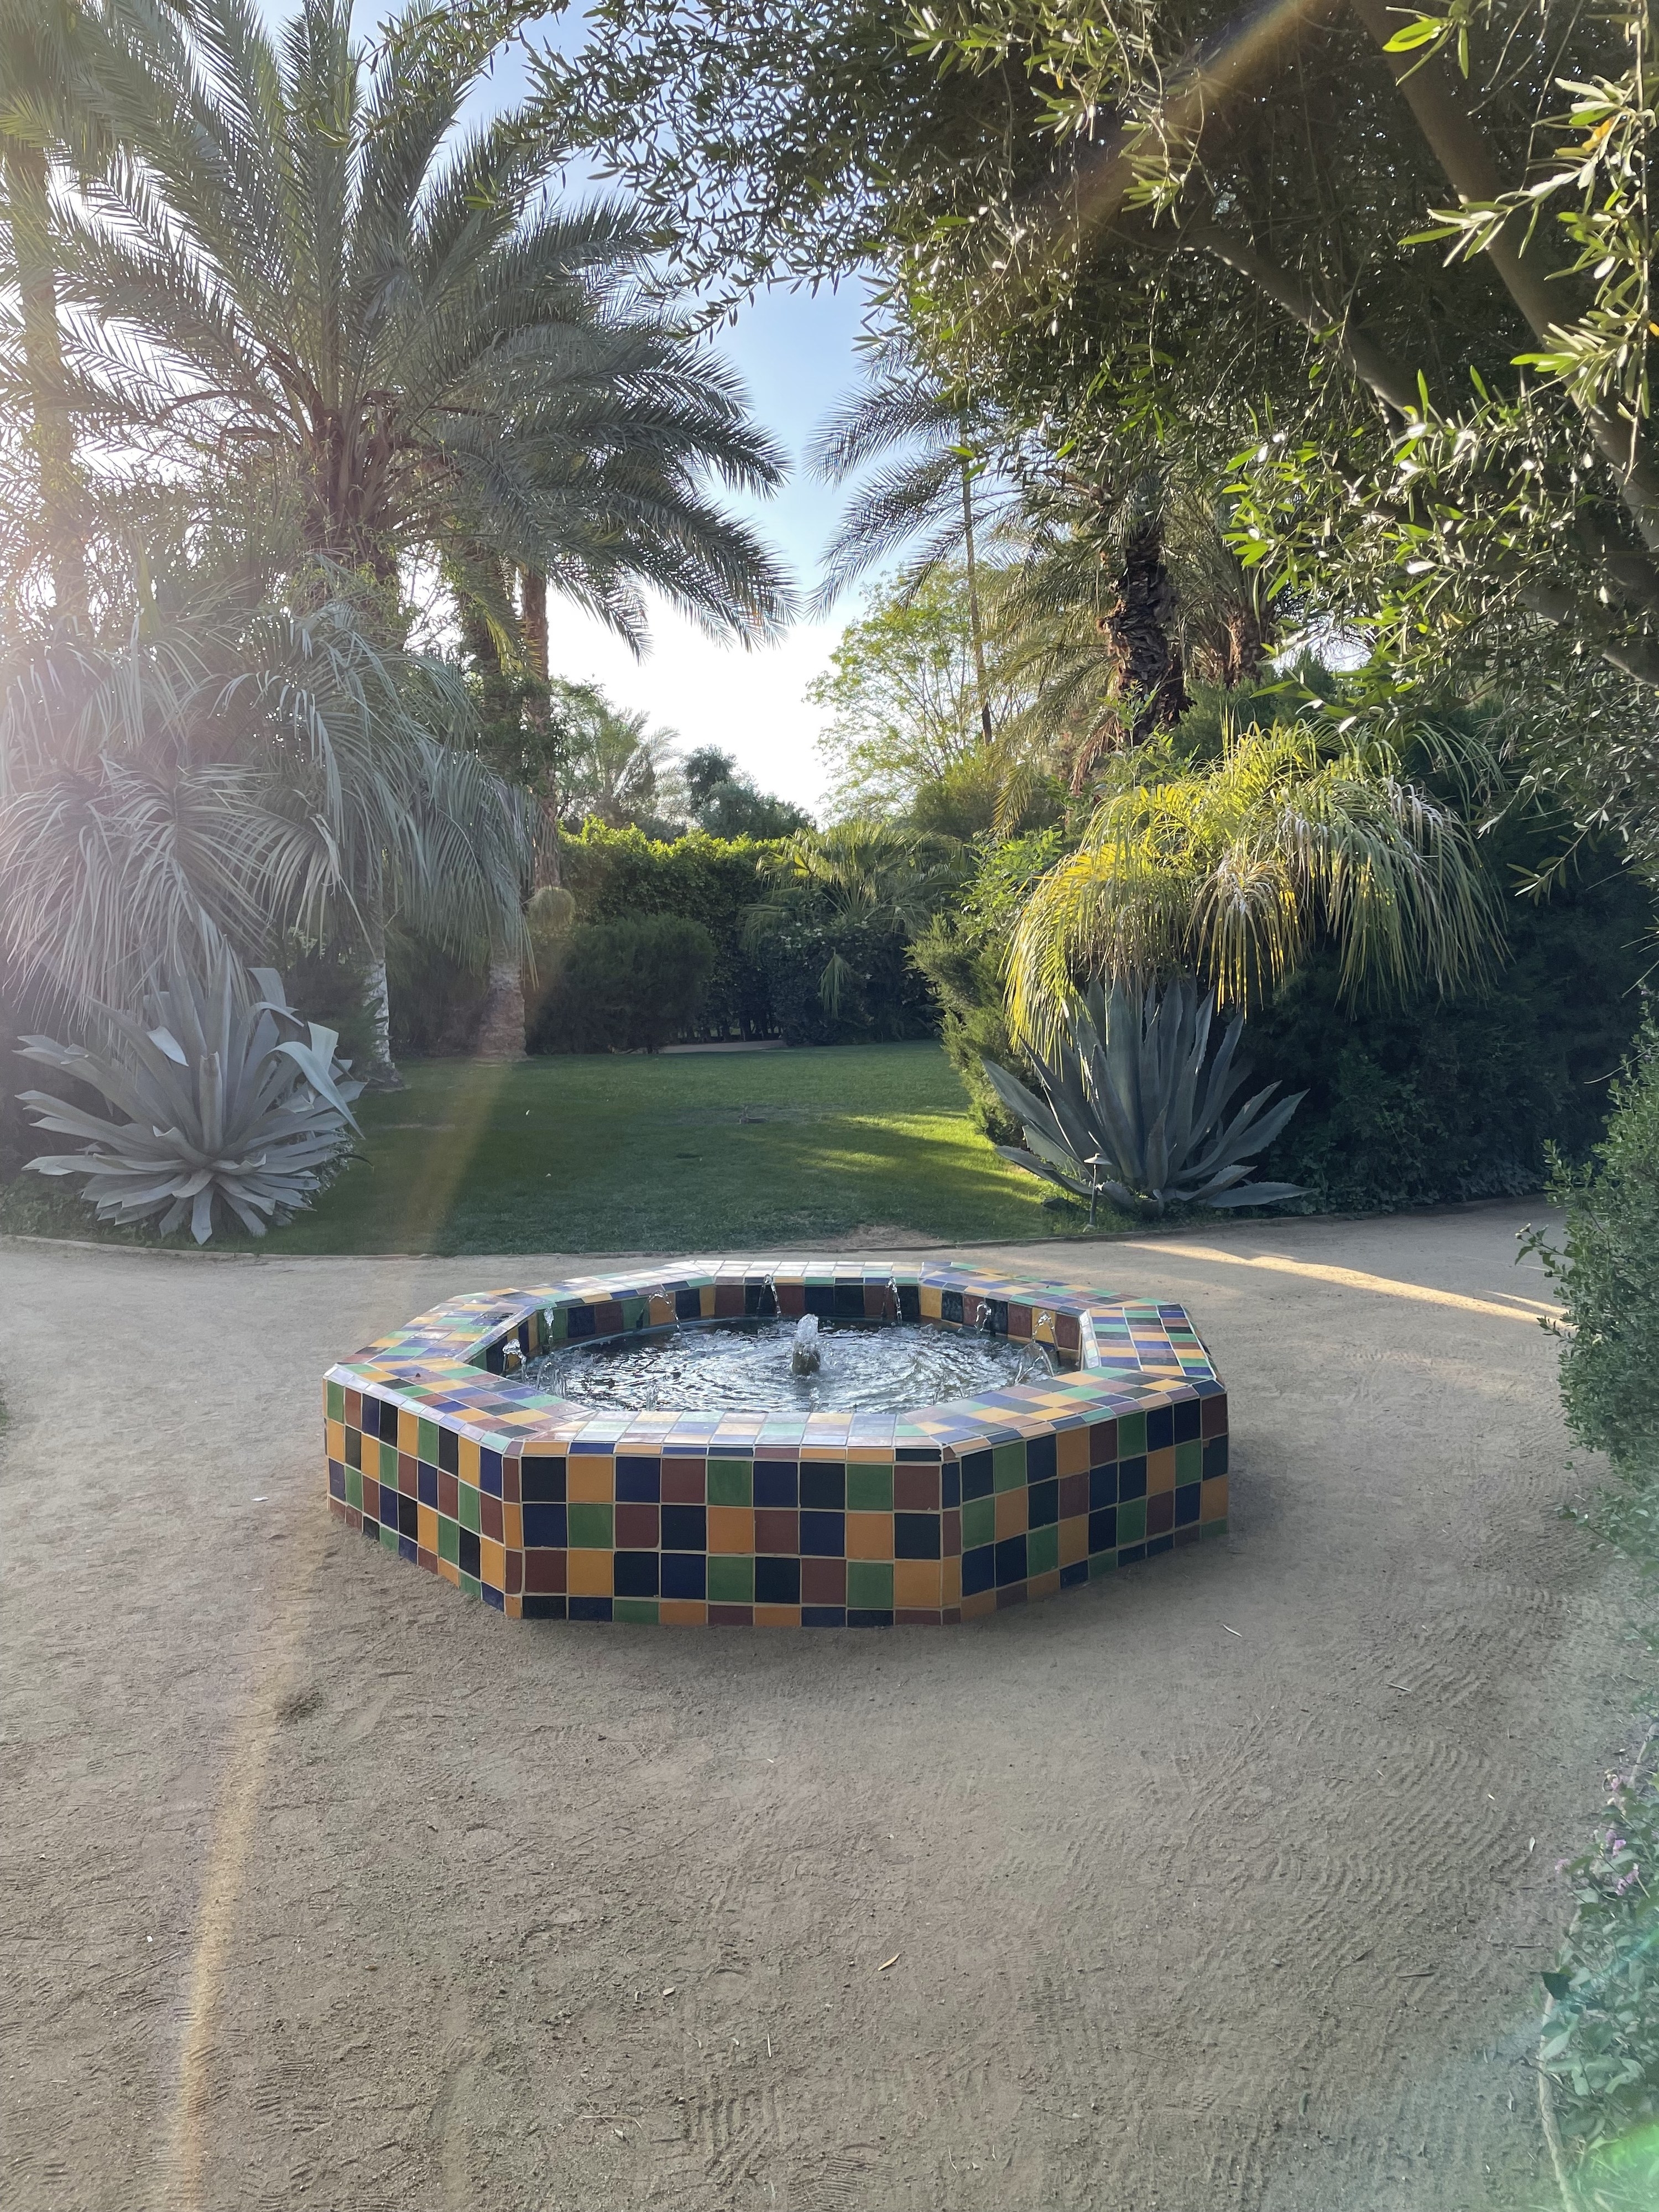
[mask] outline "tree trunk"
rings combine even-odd
[[[33,449],[56,612],[84,622],[88,606],[82,507],[58,311],[56,274],[52,248],[48,163],[43,150],[8,142],[3,161],[9,224],[18,276],[25,369],[30,396],[29,441]]]
[[[492,948],[489,963],[483,1012],[474,1055],[485,1060],[515,1061],[526,1059],[526,1012],[520,956],[517,951]]]
[[[1126,545],[1116,608],[1104,617],[1107,634],[1118,668],[1120,690],[1138,701],[1128,742],[1139,744],[1157,729],[1173,726],[1189,706],[1178,645],[1171,634],[1177,599],[1164,558],[1160,530],[1154,522],[1137,529]]]
[[[371,1051],[369,1063],[362,1077],[369,1091],[391,1091],[405,1087],[392,1057],[384,910],[381,894],[377,886],[362,902],[366,953],[366,1007],[371,1024]]]
[[[545,681],[549,673],[548,579],[544,574],[529,569],[520,573],[520,620],[526,656],[535,673]]]
[[[994,732],[987,678],[981,602],[979,591],[970,465],[965,456],[962,463],[962,491],[966,575],[972,646],[975,661],[979,712],[983,742],[988,749],[993,741]]]

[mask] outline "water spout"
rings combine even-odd
[[[808,1314],[800,1318],[795,1331],[791,1352],[791,1371],[797,1375],[816,1374],[820,1369],[821,1358],[817,1316]]]

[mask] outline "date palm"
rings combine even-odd
[[[787,599],[779,571],[753,532],[723,507],[710,482],[759,493],[781,480],[777,452],[751,422],[734,374],[645,295],[653,237],[614,201],[564,211],[545,191],[556,149],[522,110],[464,131],[460,109],[501,43],[501,10],[445,20],[413,6],[386,27],[373,57],[352,37],[350,0],[309,0],[274,34],[249,0],[197,0],[185,21],[158,12],[108,44],[102,104],[125,150],[89,191],[64,264],[80,400],[112,441],[171,465],[191,453],[209,471],[233,469],[299,520],[312,550],[395,592],[407,560],[430,555],[505,628],[502,573],[575,602],[638,645],[648,587],[711,629],[750,642],[772,629]],[[490,948],[491,1034],[523,1034],[518,981],[521,933],[515,928]],[[372,871],[362,902],[374,1006],[384,1010],[384,915]]]

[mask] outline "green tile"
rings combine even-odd
[[[380,1445],[380,1480],[392,1487],[396,1488],[398,1478],[398,1452],[395,1445],[383,1442]]]
[[[459,1577],[459,1587],[463,1594],[477,1601],[481,1601],[481,1584],[478,1579],[464,1575]]]
[[[1119,1457],[1125,1458],[1140,1455],[1146,1451],[1146,1420],[1145,1413],[1128,1413],[1119,1418]]]
[[[429,1464],[437,1464],[439,1449],[439,1430],[436,1423],[423,1418],[417,1422],[417,1457]]]
[[[327,1418],[337,1421],[343,1421],[344,1418],[344,1386],[332,1381],[325,1382],[325,1403]]]
[[[544,1340],[549,1344],[562,1342],[566,1340],[568,1325],[566,1311],[561,1305],[542,1310],[541,1318]]]
[[[1176,1446],[1176,1480],[1178,1486],[1202,1480],[1202,1446],[1200,1442],[1194,1440]]]
[[[345,1476],[346,1490],[346,1502],[351,1507],[360,1510],[362,1504],[362,1480],[361,1471],[357,1468],[348,1467]]]
[[[747,1506],[752,1504],[752,1461],[710,1458],[708,1464],[707,1479],[707,1502],[710,1504]]]
[[[848,1510],[889,1511],[893,1510],[893,1468],[890,1463],[866,1464],[849,1463],[847,1468],[847,1503]]]
[[[1027,1570],[1029,1575],[1036,1575],[1058,1569],[1059,1527],[1052,1523],[1029,1532],[1027,1538]]]
[[[634,1331],[644,1328],[649,1324],[649,1297],[624,1298],[621,1302],[624,1330]],[[654,1608],[651,1618],[655,1618]]]
[[[708,1560],[708,1597],[710,1603],[739,1604],[753,1602],[754,1582],[754,1559],[749,1556],[709,1554]]]
[[[1115,1571],[1118,1565],[1117,1555],[1115,1551],[1091,1555],[1089,1561],[1089,1579],[1092,1581]]]
[[[1200,1524],[1200,1540],[1207,1540],[1227,1534],[1228,1522],[1224,1517]]]
[[[394,1555],[398,1553],[398,1541],[397,1529],[381,1525],[380,1540],[383,1547]]]
[[[894,1570],[891,1562],[849,1561],[848,1566],[848,1606],[854,1608],[890,1610],[894,1603]]]
[[[993,1455],[993,1476],[994,1492],[1001,1492],[1024,1486],[1027,1480],[1026,1449],[1024,1442],[994,1446]]]
[[[362,1470],[362,1440],[361,1431],[354,1428],[347,1428],[345,1434],[345,1454],[347,1466]]]
[[[962,1507],[962,1542],[964,1551],[994,1540],[994,1499],[990,1496],[967,1501]]]
[[[1143,1541],[1146,1533],[1146,1500],[1139,1499],[1119,1506],[1117,1510],[1116,1534],[1120,1547]]]
[[[612,1619],[616,1621],[657,1625],[659,1620],[658,1601],[647,1599],[618,1598],[612,1601]]]
[[[441,1559],[452,1563],[458,1563],[459,1527],[457,1522],[441,1515],[438,1521],[438,1555]]]
[[[480,1493],[475,1486],[462,1483],[459,1487],[459,1525],[472,1533],[481,1533],[480,1508]]]
[[[568,1541],[572,1547],[599,1549],[611,1549],[613,1544],[613,1507],[607,1503],[572,1504],[567,1508]]]

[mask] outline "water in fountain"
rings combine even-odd
[[[662,1332],[593,1344],[563,1346],[527,1362],[524,1377],[546,1392],[584,1404],[638,1410],[797,1410],[897,1411],[1047,1379],[1055,1371],[1045,1348],[985,1334],[918,1324],[817,1323],[817,1316],[800,1322],[780,1316]],[[809,1324],[816,1358],[809,1368],[798,1364]]]

